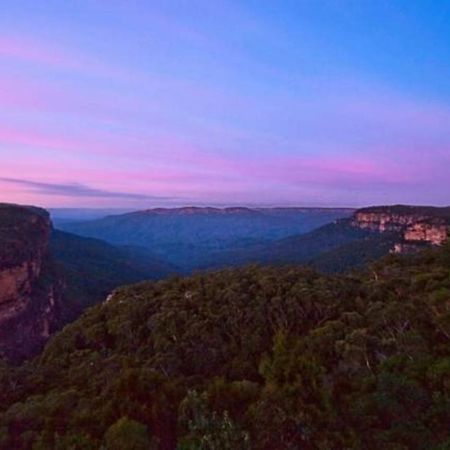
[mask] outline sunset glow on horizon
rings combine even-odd
[[[428,7],[425,1],[249,1],[88,1],[3,1],[0,22],[0,201],[55,207],[116,207],[139,208],[190,204],[239,205],[357,206],[400,203],[450,205],[450,0]]]

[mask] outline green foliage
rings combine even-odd
[[[39,208],[0,203],[0,268],[12,267],[20,264],[34,255],[45,241],[50,227],[49,222],[49,216],[47,212]]]
[[[177,447],[180,450],[250,450],[249,434],[239,429],[229,416],[228,412],[224,411],[222,415],[210,411],[206,394],[201,395],[194,391],[189,391],[180,406],[180,422],[187,424],[188,434],[181,441]]]
[[[125,417],[123,417],[109,427],[105,434],[105,445],[107,450],[151,450],[152,446],[148,437],[147,428],[145,425]]]
[[[270,268],[250,267],[121,287],[107,303],[93,307],[53,337],[39,357],[19,367],[0,366],[0,449],[48,449],[153,448],[163,450],[238,449],[271,450],[276,449],[419,450],[448,448],[450,415],[450,246],[407,257],[390,256],[362,273],[342,276],[324,276],[304,268]]]

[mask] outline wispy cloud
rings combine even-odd
[[[14,178],[3,178],[0,178],[1,183],[2,182],[19,185],[43,195],[72,197],[85,198],[109,198],[135,200],[168,200],[173,198],[125,192],[117,192],[100,189],[77,183],[71,184],[48,183]]]

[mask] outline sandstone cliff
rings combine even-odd
[[[61,283],[56,275],[48,254],[48,245],[51,228],[51,223],[47,212],[39,208],[0,204],[0,356],[14,360],[18,360],[31,354],[39,349],[59,322]]]
[[[448,238],[450,227],[450,208],[421,207],[397,205],[395,206],[387,206],[364,208],[356,211],[351,221],[352,225],[359,228],[383,233],[390,232],[398,235],[398,243],[395,244],[393,251],[398,253],[409,252],[422,245],[441,245]]]

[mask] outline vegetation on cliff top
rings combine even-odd
[[[41,248],[45,247],[50,227],[49,217],[45,210],[34,207],[26,207],[17,205],[0,203],[0,269],[11,267],[21,264],[25,260],[34,258]]]
[[[374,206],[370,207],[362,208],[356,211],[358,213],[379,213],[401,215],[408,215],[425,216],[431,220],[435,219],[439,219],[444,220],[450,224],[450,207],[415,206],[409,205],[391,205],[387,206]]]
[[[51,339],[40,357],[18,368],[1,367],[0,449],[33,449],[234,449],[429,449],[442,450],[450,447],[450,247],[444,248],[405,258],[391,256],[360,275],[324,277],[308,269],[249,268],[141,284],[120,289],[111,300],[88,310],[82,317]]]

